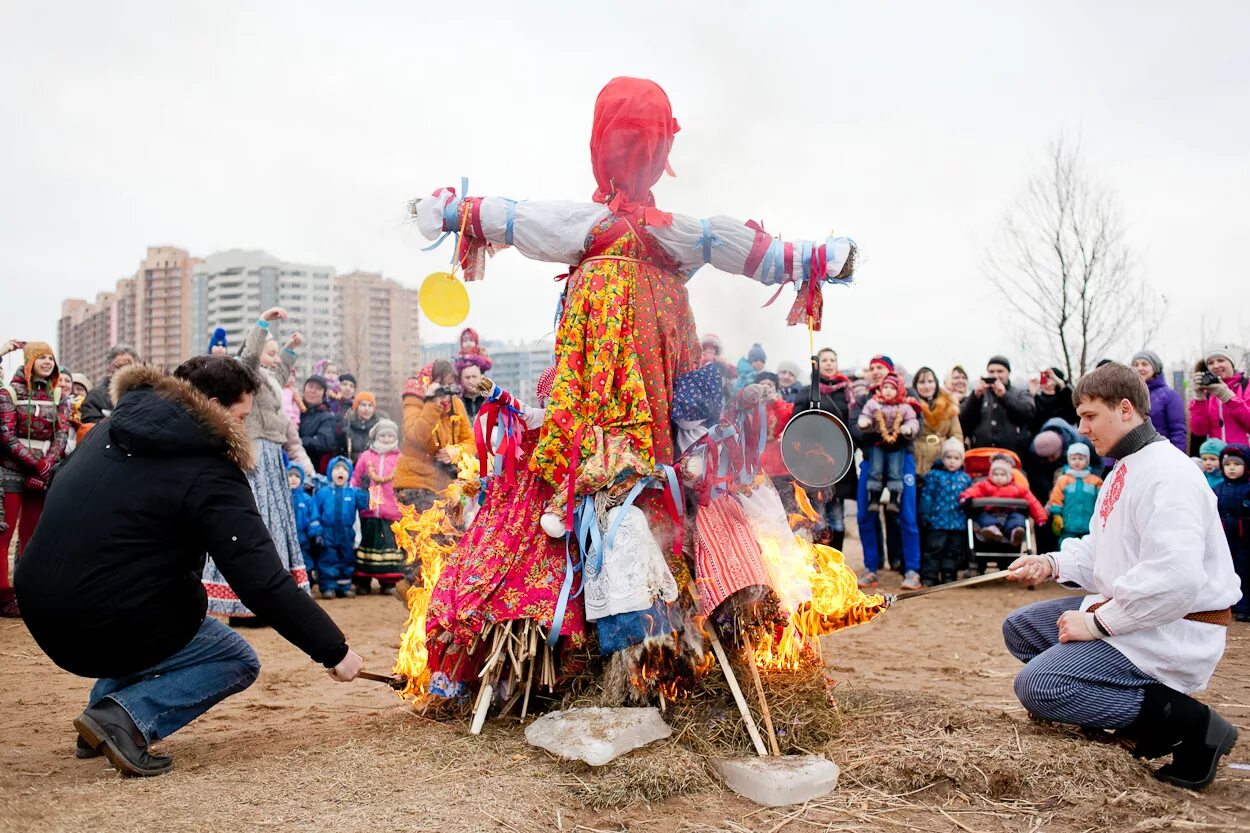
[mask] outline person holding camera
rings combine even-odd
[[[399,458],[393,481],[398,500],[424,511],[432,504],[434,497],[456,477],[461,454],[474,453],[474,442],[471,424],[456,385],[456,373],[450,362],[441,359],[434,362],[428,378],[409,378],[403,393],[402,437]]]
[[[1206,371],[1195,372],[1191,379],[1194,397],[1190,404],[1190,429],[1195,435],[1219,439],[1228,444],[1246,444],[1250,435],[1250,398],[1245,375],[1236,371],[1232,348],[1225,344],[1208,350],[1205,357]]]
[[[1034,401],[1025,390],[1014,388],[1010,382],[1011,364],[1005,356],[997,355],[989,359],[985,373],[976,383],[972,393],[961,405],[960,419],[965,436],[969,438],[971,448],[995,447],[1009,449],[1021,456],[1027,450],[1031,437],[1029,428],[1036,409]]]
[[[1030,381],[1030,388],[1033,395],[1034,407],[1034,415],[1030,424],[1030,432],[1035,435],[1042,430],[1044,425],[1052,419],[1057,418],[1075,427],[1078,420],[1066,374],[1060,368],[1051,367],[1042,370],[1036,382]]]

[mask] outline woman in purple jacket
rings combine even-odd
[[[1150,419],[1156,430],[1184,453],[1187,448],[1187,423],[1184,404],[1179,394],[1167,385],[1163,373],[1162,361],[1157,354],[1149,350],[1142,350],[1133,356],[1132,365],[1146,383],[1149,392],[1150,406]]]

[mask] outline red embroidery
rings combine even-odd
[[[1120,497],[1124,488],[1126,465],[1121,463],[1116,470],[1105,497],[1100,508],[1099,513],[1102,523],[1104,529],[1109,517]]]

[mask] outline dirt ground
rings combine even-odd
[[[0,831],[195,831],[302,830],[369,831],[730,831],[873,830],[982,831],[1151,830],[1250,830],[1250,625],[1233,625],[1225,657],[1204,697],[1243,730],[1242,739],[1212,789],[1201,796],[1157,784],[1119,748],[1108,748],[1105,760],[1127,771],[1126,784],[1075,800],[1030,801],[970,796],[940,771],[911,772],[911,790],[884,790],[863,775],[865,761],[876,765],[871,741],[853,749],[829,746],[829,754],[845,768],[841,785],[829,798],[796,808],[762,809],[714,785],[700,772],[692,791],[655,802],[595,809],[582,798],[591,770],[563,763],[526,744],[516,720],[490,723],[481,737],[469,737],[464,722],[439,723],[416,715],[382,684],[337,684],[269,629],[243,632],[261,656],[264,668],[257,683],[160,745],[177,760],[174,772],[156,779],[120,779],[103,760],[75,760],[71,721],[83,707],[90,683],[52,667],[18,621],[2,620],[0,636]],[[1024,756],[1056,730],[1031,726],[1012,694],[1011,681],[1018,665],[1002,646],[998,628],[1005,614],[1020,605],[1059,594],[1057,587],[1031,592],[1005,585],[986,585],[902,602],[870,624],[826,637],[822,649],[839,697],[921,697],[956,713],[973,709],[985,726],[973,740],[991,753],[1014,747]],[[324,603],[372,670],[388,672],[404,610],[393,598],[369,597]],[[917,727],[905,724],[931,756],[955,726]],[[908,716],[897,709],[871,713],[884,734]],[[857,542],[848,541],[848,561],[858,562]],[[1027,784],[1025,788],[1045,794],[1047,784]],[[700,761],[687,755],[686,766],[698,770]],[[1063,761],[1047,762],[1062,773]]]

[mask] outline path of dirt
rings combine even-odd
[[[403,830],[490,831],[775,831],[909,829],[941,831],[1027,830],[1038,821],[1009,807],[961,810],[950,804],[917,810],[916,800],[874,796],[850,783],[837,791],[835,802],[788,810],[763,810],[716,788],[643,806],[594,811],[573,796],[578,775],[524,742],[515,726],[491,724],[480,738],[467,737],[463,723],[440,724],[414,715],[384,686],[369,683],[337,684],[270,630],[243,631],[264,664],[258,682],[161,745],[178,760],[172,774],[150,780],[122,780],[103,762],[75,760],[71,722],[83,706],[90,682],[57,670],[42,656],[20,622],[4,620],[0,633],[0,831],[235,831],[276,829],[382,833]],[[1011,608],[1059,593],[1055,587],[1032,592],[1009,586],[983,586],[902,602],[871,624],[825,638],[824,659],[845,690],[902,691],[931,695],[1025,722],[1010,686],[1017,664],[1003,648],[998,627]],[[387,671],[405,611],[391,598],[369,597],[325,603],[372,670]],[[1250,765],[1250,625],[1232,626],[1227,653],[1205,697],[1241,728],[1244,737],[1229,760]],[[1164,792],[1199,821],[1171,829],[1250,830],[1250,771],[1224,768],[1215,787],[1202,797],[1169,788]],[[1080,829],[1064,825],[1032,829]],[[1138,818],[1127,808],[1125,822]]]

